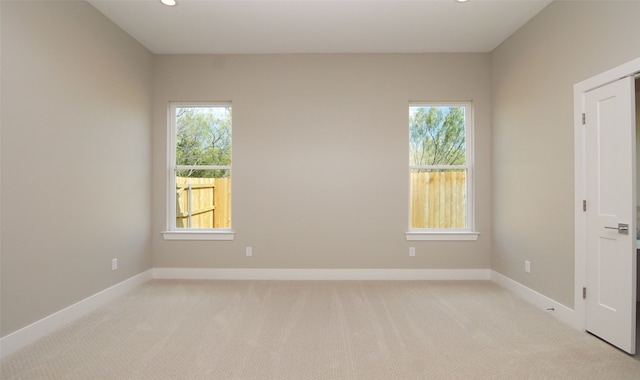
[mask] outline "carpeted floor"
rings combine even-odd
[[[62,330],[2,359],[0,379],[276,379],[280,380],[349,379],[640,379],[640,361],[585,333],[573,330],[489,281],[348,282],[286,281],[179,281],[153,280]]]

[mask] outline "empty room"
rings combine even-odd
[[[638,274],[640,169],[640,1],[520,0],[333,0],[175,0],[96,0],[44,1],[0,0],[0,379],[640,379],[638,344]]]

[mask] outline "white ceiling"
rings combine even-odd
[[[284,1],[262,0],[179,0],[176,7],[163,6],[159,0],[86,0],[143,45],[155,54],[205,54],[258,53],[397,53],[428,52],[490,52],[553,0],[470,0],[465,3],[458,3],[454,0],[377,0],[288,0]]]

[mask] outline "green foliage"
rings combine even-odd
[[[180,107],[176,109],[176,165],[203,165],[226,166],[231,165],[231,108],[219,106],[206,106],[194,107]],[[179,176],[202,178],[214,176],[218,178],[229,176],[229,170],[203,170],[190,169],[180,171]]]
[[[466,156],[465,133],[465,122],[464,107],[410,107],[410,165],[464,165]]]

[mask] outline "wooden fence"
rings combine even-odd
[[[411,173],[411,196],[410,228],[465,228],[466,218],[466,171],[445,171],[443,172],[433,172]],[[176,177],[177,200],[176,223],[177,228],[230,228],[230,178],[188,178]]]
[[[411,173],[410,228],[465,228],[466,210],[466,171],[444,171],[442,172],[419,172]]]
[[[176,189],[177,193],[176,200],[176,227],[181,228],[230,228],[230,178],[190,178],[176,177]]]

